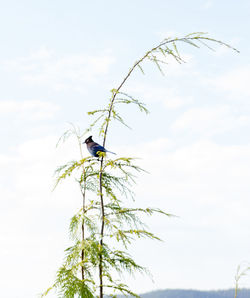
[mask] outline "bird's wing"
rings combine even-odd
[[[99,151],[104,152],[106,152],[106,149],[102,146],[98,144],[94,144],[91,148],[91,151],[92,149],[95,153]]]
[[[96,151],[95,152],[95,153],[99,151],[104,152],[108,152],[116,155],[117,154],[106,149],[102,146],[96,143],[96,145],[95,143],[92,147],[92,150]]]

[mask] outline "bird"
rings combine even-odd
[[[99,144],[93,141],[92,136],[90,136],[82,143],[86,143],[88,151],[89,151],[92,156],[97,157],[99,158],[100,156],[98,152],[104,152],[104,153],[108,152],[113,154],[117,154],[116,153],[109,151]]]

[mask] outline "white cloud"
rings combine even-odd
[[[1,280],[8,290],[13,286],[13,268],[16,268],[14,273],[21,277],[16,281],[20,298],[29,297],[35,297],[49,286],[59,265],[62,260],[64,248],[68,245],[67,225],[72,214],[80,208],[81,197],[78,191],[78,187],[67,182],[52,194],[53,180],[53,173],[56,167],[71,159],[78,158],[78,149],[73,139],[57,150],[55,146],[58,138],[53,136],[49,136],[30,140],[14,148],[7,154],[0,154],[0,171],[2,179],[0,185],[1,198],[0,223],[0,240],[1,252],[0,256],[2,269],[0,275]]]
[[[129,94],[131,94],[136,97],[137,96],[143,98],[144,101],[152,103],[161,102],[166,109],[174,110],[193,103],[193,98],[190,96],[184,96],[180,95],[177,89],[171,88],[164,88],[153,85],[147,84],[138,84],[138,83],[133,86],[127,89]]]
[[[136,189],[138,205],[158,207],[180,216],[180,219],[166,219],[158,217],[149,222],[152,230],[166,241],[167,245],[141,241],[133,253],[140,264],[151,267],[156,279],[154,286],[147,278],[146,291],[164,284],[164,277],[173,274],[173,266],[165,266],[171,263],[170,257],[176,262],[181,259],[181,268],[187,272],[192,265],[192,277],[187,283],[187,287],[199,280],[199,287],[210,287],[208,282],[201,283],[200,272],[201,260],[206,259],[208,268],[215,266],[212,260],[220,260],[221,268],[228,263],[233,267],[235,259],[245,256],[242,250],[232,246],[235,241],[240,248],[243,241],[247,251],[250,244],[246,239],[249,204],[248,178],[250,174],[250,146],[220,146],[210,141],[200,141],[188,146],[178,147],[173,140],[162,138],[150,142],[121,148],[114,148],[118,154],[133,156],[135,151],[143,159],[138,161],[151,174],[143,174],[139,177]],[[12,154],[0,155],[0,170],[8,183],[1,185],[2,202],[1,213],[1,241],[2,253],[1,262],[4,274],[2,278],[10,288],[11,267],[17,264],[24,277],[22,283],[33,279],[34,274],[39,282],[34,281],[33,286],[29,288],[28,298],[34,296],[48,286],[63,257],[63,250],[67,245],[67,228],[68,220],[79,207],[81,200],[78,188],[74,183],[67,182],[52,194],[52,174],[57,165],[78,157],[78,147],[72,139],[59,149],[54,149],[58,138],[51,136],[32,140],[19,145]],[[221,256],[220,252],[206,245],[209,241],[218,244],[222,233],[232,249],[228,248],[229,260],[227,254]],[[221,281],[218,277],[225,269],[218,270],[210,280],[211,287],[220,287]],[[168,287],[177,287],[176,280],[169,278]],[[145,253],[152,251],[158,252],[145,261]],[[12,234],[17,234],[18,252],[12,238]],[[22,261],[27,252],[32,262]],[[135,288],[141,292],[141,286],[131,281]],[[163,252],[167,250],[167,256],[162,261]],[[178,276],[179,265],[173,275]],[[22,294],[26,291],[20,284]],[[178,246],[182,248],[181,258]],[[199,238],[195,246],[192,242]],[[144,255],[140,253],[144,248]],[[193,257],[194,250],[197,255]],[[224,283],[221,287],[229,285]],[[229,270],[228,275],[232,274]]]
[[[13,272],[12,268],[16,268],[16,274],[22,277],[16,281],[19,289],[20,298],[35,297],[49,286],[53,281],[57,270],[63,259],[65,248],[69,246],[68,232],[68,223],[73,214],[81,208],[81,196],[78,185],[74,183],[73,179],[68,179],[53,192],[54,180],[53,173],[57,167],[73,159],[79,159],[79,152],[77,143],[73,138],[68,140],[65,144],[55,148],[59,137],[53,136],[45,136],[47,137],[33,139],[20,144],[7,153],[0,155],[0,174],[2,178],[0,185],[1,199],[0,222],[0,240],[1,252],[0,256],[1,268],[0,279],[8,290],[13,286]]]
[[[250,119],[248,115],[240,115],[234,114],[229,106],[225,105],[223,106],[219,106],[196,108],[189,109],[179,116],[172,125],[171,128],[174,132],[184,132],[192,134],[197,133],[203,136],[210,136],[228,131],[236,127],[241,127],[250,125]]]
[[[163,40],[167,38],[174,38],[179,37],[184,35],[186,34],[180,34],[179,32],[172,30],[168,31],[170,30],[166,31],[161,31],[156,33],[157,36],[162,40]]]
[[[185,280],[186,275],[192,273],[188,281],[184,283],[183,287],[196,287],[198,279],[200,289],[231,287],[232,278],[236,265],[243,259],[248,259],[250,245],[248,228],[250,203],[249,199],[250,193],[249,185],[250,167],[250,145],[241,146],[237,145],[231,146],[222,146],[208,140],[198,141],[192,144],[178,147],[173,141],[164,138],[130,147],[125,148],[127,154],[132,156],[135,151],[142,159],[141,166],[151,173],[143,175],[138,179],[136,188],[137,198],[137,204],[141,206],[156,206],[181,217],[177,219],[168,219],[159,216],[147,221],[152,231],[156,232],[166,243],[159,246],[157,244],[145,243],[138,244],[137,253],[140,261],[151,268],[157,283],[153,285],[148,280],[146,289],[159,288],[159,284],[164,285],[164,280],[168,275],[168,287],[173,288],[178,287],[179,278]],[[146,250],[155,250],[149,261],[145,259]],[[207,272],[201,275],[203,265],[207,267]],[[144,255],[140,257],[140,251],[144,248]],[[211,275],[215,266],[218,266],[215,273]],[[131,284],[136,287],[136,283],[132,279]],[[124,150],[118,147],[117,152]],[[173,274],[173,267],[177,270]],[[172,278],[172,273],[176,278]]]
[[[13,114],[17,117],[24,119],[34,120],[38,120],[52,118],[55,114],[60,108],[59,106],[53,103],[45,101],[37,100],[31,100],[17,101],[11,100],[5,101],[7,100],[3,101],[0,101],[0,115],[7,115],[9,116]]]
[[[3,65],[6,70],[19,73],[21,80],[27,84],[42,85],[46,85],[51,87],[56,90],[71,89],[82,91],[83,89],[82,84],[94,82],[97,76],[107,74],[110,66],[116,60],[109,54],[104,54],[95,56],[91,55],[81,54],[58,56],[55,52],[51,51],[46,48],[41,48],[40,50],[33,52],[28,56],[2,62]]]
[[[229,95],[237,100],[241,100],[243,95],[244,96],[249,96],[250,94],[250,86],[249,82],[250,72],[250,66],[243,66],[245,67],[238,68],[231,71],[227,73],[208,80],[207,81],[207,82],[216,87],[229,93]]]
[[[164,106],[168,109],[176,109],[181,107],[187,105],[191,104],[193,102],[193,98],[190,96],[186,96],[186,98],[176,95],[171,95],[171,91],[170,94],[163,102]]]
[[[176,210],[179,209],[185,212],[186,205],[195,203],[201,208],[208,205],[212,206],[235,203],[239,204],[240,210],[242,210],[244,204],[240,207],[241,203],[250,204],[248,200],[248,194],[250,191],[248,188],[248,178],[250,174],[250,145],[244,145],[222,146],[208,140],[201,140],[189,145],[178,147],[174,141],[164,138],[160,138],[147,143],[139,144],[135,147],[119,148],[115,150],[133,156],[135,151],[142,158],[137,162],[141,162],[142,166],[152,174],[143,176],[144,183],[141,183],[140,190],[142,196],[144,194],[150,201],[150,197],[159,197],[156,203],[166,207],[164,200],[167,199],[170,205],[175,205]],[[178,198],[179,202],[170,200],[171,197]],[[233,207],[230,212],[237,212]],[[242,211],[247,217],[247,211]],[[145,185],[149,186],[145,192]],[[228,220],[233,220],[229,215]],[[236,195],[238,201],[234,201]],[[188,199],[185,203],[181,201]],[[184,203],[184,208],[180,203]],[[239,218],[241,213],[238,213]]]
[[[206,10],[210,9],[213,5],[213,1],[209,0],[205,1],[205,2],[202,7],[202,9]]]

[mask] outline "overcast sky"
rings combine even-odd
[[[250,261],[250,134],[250,60],[249,55],[250,1],[210,0],[171,1],[167,0],[105,1],[56,0],[30,1],[0,1],[0,122],[1,141],[0,162],[1,183],[0,234],[0,278],[1,298],[34,298],[53,282],[56,271],[62,262],[64,250],[71,243],[68,239],[68,225],[71,217],[82,203],[77,184],[67,182],[52,193],[54,180],[53,173],[56,167],[79,156],[78,149],[73,139],[58,148],[55,143],[71,122],[85,129],[89,122],[86,112],[106,105],[110,90],[117,87],[135,60],[166,37],[182,36],[195,31],[208,32],[210,36],[231,44],[239,50],[240,54],[221,47],[216,47],[216,53],[206,48],[196,49],[179,43],[179,50],[187,63],[180,65],[170,63],[165,68],[166,75],[162,76],[154,66],[145,65],[146,76],[136,71],[123,91],[132,94],[146,103],[150,113],[148,117],[131,108],[121,111],[128,123],[133,129],[129,130],[117,124],[112,125],[106,147],[120,156],[133,156],[141,158],[140,164],[150,173],[139,176],[136,188],[136,204],[145,207],[159,207],[179,217],[170,219],[158,216],[146,221],[165,242],[141,241],[133,246],[131,252],[139,263],[148,267],[153,275],[154,282],[146,276],[126,277],[126,281],[138,292],[168,288],[216,289],[233,287],[237,265],[244,261]],[[250,286],[250,277],[242,280],[241,285]],[[94,131],[94,140],[100,141]]]

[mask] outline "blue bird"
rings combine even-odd
[[[86,143],[88,151],[89,151],[92,156],[96,157],[100,157],[98,153],[99,152],[104,152],[104,153],[108,152],[113,154],[117,154],[116,153],[106,150],[104,147],[93,141],[92,136],[89,137],[83,142]]]

